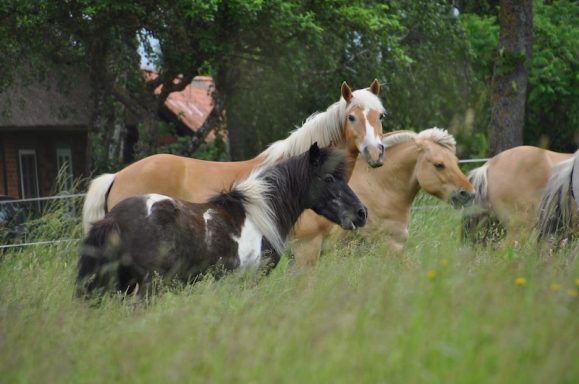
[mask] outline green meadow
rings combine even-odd
[[[8,251],[0,256],[0,383],[531,383],[579,383],[579,272],[577,243],[555,253],[542,250],[532,240],[475,250],[460,245],[460,212],[449,209],[415,209],[407,247],[405,255],[389,254],[379,242],[337,240],[327,246],[319,264],[307,270],[298,270],[287,256],[269,276],[237,273],[217,281],[207,279],[193,286],[160,288],[160,293],[140,301],[130,297],[110,296],[93,305],[75,298],[73,294],[78,242],[30,247]],[[80,236],[80,225],[53,212],[36,229],[39,238],[67,238]],[[421,204],[437,204],[434,200],[422,199]]]

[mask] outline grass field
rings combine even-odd
[[[91,306],[73,297],[77,244],[32,247],[3,254],[0,260],[0,383],[181,383],[185,382],[286,383],[579,383],[579,268],[577,262],[577,247],[551,255],[539,251],[532,241],[515,248],[504,245],[493,250],[470,250],[459,246],[459,213],[449,209],[415,210],[406,255],[389,255],[381,245],[358,241],[329,246],[317,267],[299,271],[286,260],[267,277],[235,274],[216,282],[207,280],[191,287],[167,289],[143,303],[117,297],[106,298],[100,306]],[[59,237],[71,237],[70,228],[56,215],[39,228],[39,233]],[[72,235],[79,235],[79,228],[75,227]]]

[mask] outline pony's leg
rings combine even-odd
[[[320,234],[310,239],[303,239],[295,240],[292,245],[292,249],[297,266],[301,268],[315,265],[319,259],[322,247],[324,236],[323,234]]]

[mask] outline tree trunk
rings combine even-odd
[[[523,144],[523,131],[528,78],[528,71],[532,50],[532,0],[500,0],[500,9],[499,13],[500,33],[497,56],[495,62],[491,87],[491,116],[488,128],[489,146],[489,155],[492,156],[509,148]]]

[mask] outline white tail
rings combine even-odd
[[[486,164],[469,172],[468,177],[469,182],[473,185],[475,192],[475,197],[474,204],[480,207],[485,209],[489,207],[488,196],[488,186],[487,175],[488,165]]]
[[[87,234],[93,223],[103,218],[106,213],[106,197],[110,187],[115,179],[115,174],[102,174],[91,181],[83,206],[82,221],[84,233]]]
[[[574,162],[579,164],[579,149],[573,157],[560,163],[553,168],[550,178],[546,186],[538,211],[538,217],[537,228],[539,231],[539,239],[543,239],[552,234],[559,234],[564,236],[571,230],[573,217],[572,206],[572,195],[577,192],[573,191],[572,178],[574,167]]]

